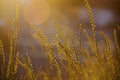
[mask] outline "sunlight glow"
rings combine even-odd
[[[44,0],[38,0],[40,1],[35,0],[37,1],[33,0],[32,1],[31,3],[26,5],[24,8],[24,17],[27,22],[38,25],[43,23],[49,18],[50,14],[50,7],[48,3]]]
[[[20,0],[20,3],[24,4],[28,4],[33,1],[31,0]]]

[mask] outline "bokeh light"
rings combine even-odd
[[[43,23],[49,18],[50,14],[50,7],[48,3],[44,0],[40,0],[38,1],[32,0],[32,2],[30,2],[30,4],[25,5],[24,8],[24,14],[23,14],[26,21],[30,23],[38,25]]]
[[[0,27],[4,27],[6,25],[6,21],[4,19],[0,19]]]

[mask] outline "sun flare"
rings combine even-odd
[[[40,1],[31,0],[33,1],[29,4],[25,5],[24,10],[24,17],[27,22],[38,25],[43,23],[49,18],[50,14],[50,7],[48,3],[44,0],[38,0]]]

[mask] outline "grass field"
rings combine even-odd
[[[96,30],[96,26],[93,13],[88,1],[86,0],[83,2],[88,10],[88,11],[91,23],[92,35],[93,36],[90,36],[87,30],[82,28],[84,27],[80,23],[79,32],[79,37],[75,38],[74,32],[73,34],[70,30],[67,35],[61,28],[61,26],[55,21],[57,20],[53,20],[53,22],[56,26],[56,30],[55,41],[54,43],[51,43],[44,33],[35,25],[34,24],[30,24],[35,33],[32,36],[37,40],[38,40],[46,57],[46,63],[44,63],[48,66],[44,66],[44,70],[40,68],[43,66],[38,66],[37,70],[36,68],[35,70],[34,66],[32,62],[32,59],[28,53],[24,53],[27,55],[25,57],[21,57],[21,56],[17,48],[17,44],[19,32],[19,23],[18,25],[19,17],[19,8],[17,4],[16,7],[16,17],[13,21],[13,24],[12,24],[9,42],[10,42],[9,51],[6,52],[6,48],[4,47],[3,42],[4,41],[0,40],[0,69],[0,80],[119,80],[120,78],[120,46],[119,44],[117,32],[120,29],[114,29],[114,41],[111,40],[105,33],[101,31],[99,32],[103,38],[99,44],[101,44],[102,45],[98,45],[97,39],[96,34],[97,36]],[[83,43],[83,38],[86,38],[88,44],[90,48],[88,49]],[[79,42],[78,43],[77,46],[75,41]]]

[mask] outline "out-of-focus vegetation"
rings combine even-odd
[[[114,42],[111,41],[111,40],[104,32],[100,31],[101,36],[105,39],[101,41],[101,45],[98,45],[96,35],[96,27],[94,18],[91,7],[90,8],[89,2],[86,0],[84,2],[90,16],[91,23],[92,25],[91,29],[92,29],[93,34],[91,37],[88,33],[84,28],[84,32],[82,32],[83,28],[82,29],[82,25],[80,25],[79,31],[80,35],[78,38],[74,38],[75,35],[70,31],[66,35],[60,27],[60,26],[54,19],[53,21],[56,26],[56,30],[55,43],[51,43],[41,30],[36,26],[32,24],[31,25],[32,29],[36,32],[33,36],[35,38],[39,41],[47,57],[48,63],[49,61],[49,66],[46,66],[45,70],[39,69],[35,71],[32,64],[32,60],[28,54],[27,53],[25,58],[20,58],[19,52],[16,47],[17,43],[19,27],[18,28],[19,10],[17,6],[16,11],[16,17],[12,25],[11,31],[9,52],[6,53],[5,50],[4,46],[1,40],[0,41],[0,49],[1,63],[0,80],[119,80],[120,78],[120,47],[118,41],[117,30],[115,29],[113,33],[114,35]],[[90,47],[90,49],[89,49],[84,45],[82,43],[82,38],[86,38],[87,42]],[[19,66],[20,68],[21,66],[23,70],[25,70],[24,76],[22,75],[22,71],[18,71]],[[78,43],[77,46],[75,41],[79,42]],[[81,35],[85,34],[84,35],[84,36]]]

